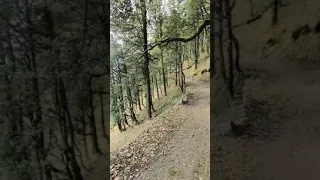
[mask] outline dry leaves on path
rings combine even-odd
[[[152,119],[153,120],[160,121],[156,125],[143,132],[137,139],[126,147],[122,149],[117,151],[111,159],[111,163],[110,167],[111,171],[111,180],[130,180],[139,177],[141,171],[148,169],[148,164],[156,159],[160,155],[165,153],[160,151],[163,147],[167,146],[167,142],[170,137],[171,132],[177,130],[183,118],[176,114],[180,107],[175,106],[167,115],[164,115],[158,118]]]

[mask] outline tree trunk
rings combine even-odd
[[[157,78],[156,74],[154,78],[155,78],[155,83],[157,95],[157,98],[160,99],[159,95],[159,91],[157,79]]]
[[[154,90],[153,83],[154,85],[153,81],[153,77],[152,74],[150,79],[151,81],[150,85],[151,87],[151,97],[153,100],[154,96]]]
[[[44,172],[42,168],[42,164],[41,161],[45,161],[46,157],[44,150],[45,150],[44,139],[43,121],[42,116],[42,111],[40,99],[40,94],[38,74],[38,69],[35,50],[34,41],[34,35],[32,31],[29,31],[28,35],[29,41],[29,48],[28,46],[31,56],[29,68],[31,72],[32,71],[34,75],[32,78],[32,86],[34,102],[35,106],[34,109],[35,119],[32,120],[33,127],[37,130],[37,133],[34,138],[36,139],[36,149],[38,156],[38,162],[39,162],[38,166],[40,178],[42,180],[44,175]],[[26,3],[26,16],[27,24],[28,26],[32,26],[32,24],[30,16],[31,12],[29,11],[31,10],[28,3]]]
[[[141,94],[140,92],[140,99],[141,97],[140,103],[141,101],[142,106],[146,107],[144,104],[143,98],[144,100],[144,94],[143,90],[140,90]]]
[[[75,180],[83,180],[83,179],[80,168],[76,159],[74,148],[75,142],[74,135],[74,131],[71,116],[69,110],[67,98],[66,91],[62,78],[60,77],[58,81],[59,81],[59,90],[61,107],[63,108],[63,113],[62,115],[64,131],[64,154],[66,158],[69,169],[71,165],[71,173]],[[68,139],[68,134],[69,136],[72,144],[70,146]]]
[[[233,41],[235,46],[236,56],[235,63],[235,67],[238,73],[242,73],[243,72],[240,66],[240,61],[239,63],[240,59],[240,49],[238,39],[233,35],[235,34],[232,34],[233,38]]]
[[[107,137],[105,126],[104,110],[103,96],[102,94],[99,94],[100,98],[101,115],[101,119],[102,133],[103,137]]]
[[[229,40],[228,46],[229,64],[229,78],[228,87],[230,95],[230,96],[233,100],[234,96],[234,90],[233,83],[234,79],[233,68],[233,41],[232,24],[231,15],[230,2],[231,1],[227,0],[225,2],[227,22],[228,27],[228,42]]]
[[[165,97],[167,94],[167,89],[166,82],[165,69],[163,57],[163,48],[160,47],[161,55],[161,59],[162,75],[164,90]],[[160,37],[162,40],[163,35],[162,28],[162,21],[163,21],[161,17],[160,22],[160,29],[159,27],[160,31]]]
[[[197,70],[198,62],[198,52],[197,54],[198,50],[197,52],[198,48],[197,43],[197,37],[196,40],[194,42],[194,54],[195,62],[194,60],[195,66],[195,70]]]
[[[161,81],[163,81],[162,78],[161,74],[162,76],[161,71],[160,69],[159,71],[159,84],[160,82],[159,86],[160,94],[163,95],[163,92],[161,86]]]
[[[83,107],[81,110],[82,129],[82,134],[83,132],[82,139],[84,143],[85,153],[87,159],[89,159],[88,142],[87,144],[86,133],[86,128],[87,124],[85,118],[85,110]],[[122,128],[121,127],[119,128],[120,132],[122,132]]]
[[[178,53],[177,63],[178,75],[179,75],[178,79],[179,87],[183,86],[182,85],[181,78],[181,70],[182,66],[181,61],[182,63],[181,49],[181,45],[180,43],[178,44],[177,45],[178,48],[176,52]]]
[[[272,24],[275,25],[276,25],[278,21],[278,13],[279,1],[278,0],[274,0],[273,5],[273,9]]]
[[[177,87],[178,83],[178,57],[176,53],[175,55],[175,84]],[[176,51],[174,52],[178,53],[178,45],[176,42],[176,48],[175,46]]]
[[[223,37],[223,19],[221,16],[219,19],[219,34],[218,38],[219,44],[220,60],[220,72],[224,80],[227,81],[226,71],[225,66],[224,52]],[[224,16],[223,5],[223,4],[222,0],[219,0],[220,10],[222,16]]]
[[[122,131],[126,130],[125,124],[124,123],[125,123],[128,124],[127,121],[127,117],[125,113],[125,103],[123,95],[124,93],[123,94],[123,89],[122,74],[119,72],[122,72],[122,68],[124,68],[125,68],[125,64],[123,64],[123,67],[121,67],[121,65],[119,61],[118,60],[117,66],[118,64],[118,78],[119,76],[118,81],[120,86],[119,87],[120,94],[119,99],[121,115],[122,115],[123,119],[124,122],[123,125]],[[121,122],[120,125],[121,127]]]
[[[90,107],[89,105],[90,113],[90,131],[92,139],[92,143],[93,153],[102,154],[102,153],[99,146],[97,132],[96,124],[95,120],[94,105],[94,96],[92,88],[91,79],[92,81],[91,76],[88,81],[89,94],[90,100]]]
[[[135,122],[136,125],[139,124],[138,120],[137,120],[133,107],[134,109],[133,98],[132,100],[131,90],[130,86],[127,86],[127,95],[129,104],[129,108],[131,119],[132,117],[132,122]]]
[[[210,4],[210,12],[213,12],[211,15],[210,22],[210,78],[212,78],[214,76],[215,72],[215,52],[214,54],[215,50],[215,39],[214,35],[215,33],[214,24],[215,14],[214,12],[216,12],[214,8],[214,4]]]
[[[185,92],[185,76],[183,72],[183,61],[181,58],[180,63],[180,80],[181,78],[180,88],[182,93]]]
[[[137,89],[137,95],[136,99],[137,97],[138,107],[141,112],[142,110],[140,98],[140,90],[138,86]]]
[[[146,81],[146,86],[147,112],[147,117],[150,119],[152,116],[152,100],[151,93],[150,76],[149,62],[150,63],[149,57],[148,44],[147,35],[148,37],[147,30],[147,13],[146,4],[145,0],[140,0],[142,16],[142,20],[143,28],[142,26],[143,37],[143,41],[144,57],[145,61],[144,62],[144,74]]]

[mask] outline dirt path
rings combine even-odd
[[[210,165],[209,163],[210,159],[209,155],[210,149],[210,144],[208,143],[210,140],[210,110],[209,106],[210,92],[210,87],[209,83],[189,80],[187,83],[189,85],[187,89],[188,93],[193,97],[189,105],[187,105],[185,110],[176,111],[176,117],[172,118],[178,118],[181,116],[185,117],[181,126],[172,136],[168,145],[169,148],[164,150],[166,155],[161,157],[156,161],[152,163],[148,171],[143,172],[139,178],[142,180],[148,179],[157,180],[194,180],[196,179],[209,180]]]
[[[275,117],[277,124],[270,126],[271,134],[265,139],[243,139],[219,138],[217,133],[213,136],[220,151],[216,150],[210,153],[219,160],[214,161],[219,163],[216,168],[215,174],[222,179],[227,176],[220,175],[223,172],[229,174],[227,178],[232,179],[261,180],[281,180],[285,179],[296,180],[300,180],[304,179],[313,180],[319,179],[320,175],[320,154],[318,153],[320,149],[320,98],[319,94],[320,90],[320,75],[317,67],[297,65],[286,60],[278,59],[273,59],[261,60],[257,54],[243,50],[243,68],[247,69],[255,69],[260,75],[250,80],[252,85],[247,85],[251,92],[250,96],[255,96],[254,98],[264,99],[268,105],[269,114],[279,111]],[[231,165],[231,169],[225,170],[218,165],[223,166]]]
[[[168,180],[175,179],[191,180],[198,179],[209,180],[210,170],[210,143],[209,145],[210,138],[210,85],[208,82],[192,80],[188,78],[186,79],[188,98],[188,103],[185,105],[181,104],[181,99],[174,101],[173,105],[158,116],[147,121],[135,128],[129,128],[128,132],[115,135],[111,133],[111,138],[118,137],[120,139],[115,139],[111,141],[112,162],[111,165],[111,179],[122,180],[136,179],[143,180],[149,179],[156,180]],[[131,136],[128,138],[119,136]]]

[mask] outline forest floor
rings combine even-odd
[[[242,50],[242,67],[251,77],[245,80],[242,91],[243,96],[235,104],[213,119],[211,125],[214,130],[211,134],[211,143],[214,147],[211,152],[211,163],[213,167],[212,177],[216,179],[222,180],[226,179],[231,180],[281,180],[285,179],[298,180],[304,179],[313,180],[319,179],[320,175],[320,156],[319,152],[320,148],[320,98],[319,94],[320,90],[320,67],[304,62],[304,66],[300,63],[295,62],[283,59],[261,59],[256,50]],[[224,133],[230,129],[230,121],[238,121],[243,117],[250,121],[254,124],[253,131],[258,132],[253,136],[236,137],[228,136]]]

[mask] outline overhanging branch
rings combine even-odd
[[[210,25],[210,20],[206,19],[208,20],[204,20],[202,24],[201,24],[196,32],[191,36],[186,38],[180,37],[170,37],[160,41],[158,43],[154,44],[147,49],[149,51],[153,49],[158,46],[165,46],[169,44],[171,42],[183,42],[185,43],[191,41],[201,34],[201,33],[206,27]],[[262,17],[272,5],[273,4],[272,2],[267,6],[265,8],[261,13],[261,14],[255,16],[242,23],[237,24],[232,26],[233,29],[237,28],[243,25],[248,25],[262,18]],[[232,8],[234,8],[236,0],[234,0],[232,4]],[[216,32],[215,34],[214,32],[214,36],[218,36],[220,32]],[[142,56],[143,57],[144,54],[138,58],[139,60]]]
[[[191,36],[187,38],[177,37],[170,37],[160,41],[158,44],[165,44],[165,43],[167,44],[174,41],[178,41],[183,42],[185,43],[190,41],[194,39],[209,25],[210,25],[210,20],[204,20],[204,21],[199,27],[196,33],[195,33]]]
[[[183,42],[185,43],[191,41],[201,34],[202,31],[209,25],[210,25],[210,20],[207,19],[206,21],[205,19],[199,27],[197,31],[198,32],[196,32],[191,36],[186,38],[180,37],[169,37],[165,39],[160,41],[157,43],[149,47],[148,50],[149,51],[156,47],[156,46],[160,46],[167,45],[171,42]],[[143,56],[144,55],[142,55],[139,59]]]

